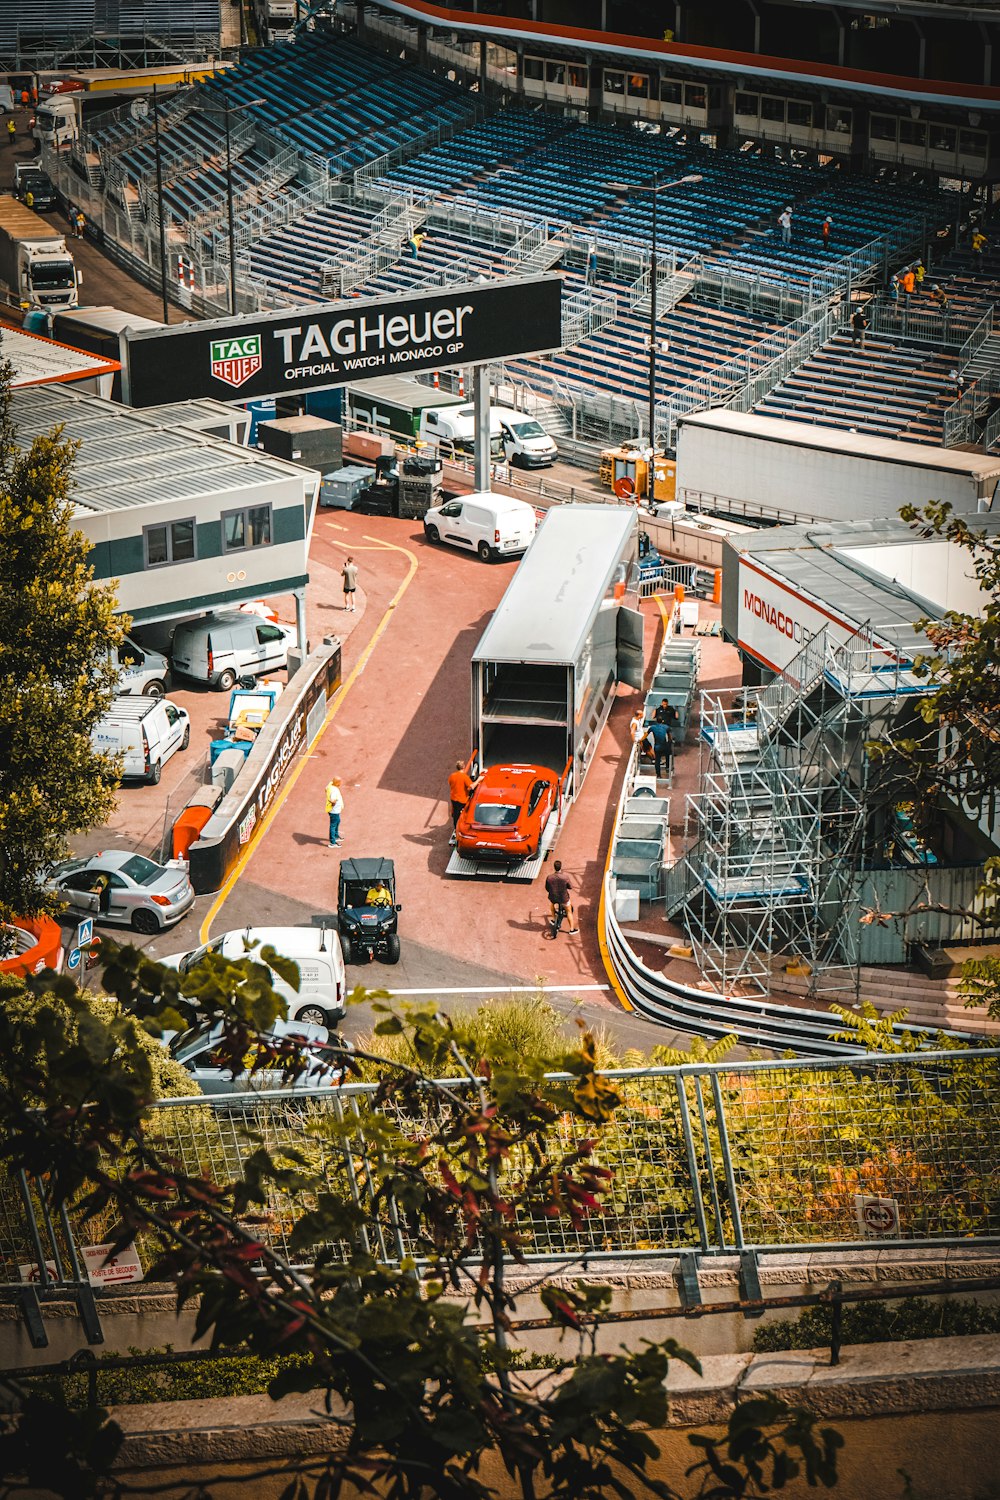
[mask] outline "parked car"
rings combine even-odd
[[[340,863],[338,890],[338,921],[345,962],[370,961],[377,957],[392,965],[399,961],[398,913],[403,908],[395,902],[396,889],[394,863],[390,858],[379,857],[345,860]]]
[[[122,756],[122,779],[140,779],[155,785],[159,782],[163,765],[177,749],[187,749],[190,742],[190,720],[186,711],[168,699],[155,697],[127,695],[116,697],[108,711],[93,729],[92,738],[95,749]]]
[[[23,161],[15,163],[13,185],[15,197],[34,210],[48,210],[55,207],[57,200],[52,181],[35,161]]]
[[[470,800],[460,815],[456,829],[457,852],[470,859],[518,861],[536,855],[547,819],[557,802],[558,781],[550,769],[534,765],[493,765],[484,772]]]
[[[139,695],[149,697],[162,697],[166,690],[170,676],[170,667],[166,657],[157,652],[141,647],[127,635],[116,649],[115,663],[119,670],[117,692],[123,695]]]
[[[490,492],[477,492],[450,500],[441,506],[429,509],[424,518],[424,537],[431,543],[444,542],[478,555],[481,560],[489,561],[502,556],[514,556],[524,553],[535,535],[537,519],[532,505],[518,499]]]
[[[269,945],[280,955],[298,964],[300,984],[297,992],[274,971],[269,971],[272,985],[285,1001],[290,1021],[332,1027],[343,1017],[345,1009],[346,976],[340,942],[333,928],[320,927],[285,927],[249,928],[227,931],[198,948],[161,959],[162,964],[187,974],[207,953],[218,953],[231,961],[249,956],[260,962],[259,949]]]
[[[288,650],[296,645],[297,635],[293,627],[272,623],[255,615],[235,610],[210,614],[200,619],[180,623],[174,632],[172,647],[173,670],[187,677],[207,683],[220,690],[229,691],[240,677],[255,677],[286,667]]]
[[[217,1060],[217,1051],[223,1035],[222,1022],[174,1034],[167,1042],[171,1056],[187,1070],[203,1094],[211,1096],[292,1088],[297,1090],[335,1087],[343,1075],[343,1069],[338,1064],[339,1054],[346,1050],[353,1050],[346,1040],[338,1037],[334,1043],[324,1026],[277,1019],[261,1039],[278,1047],[290,1039],[303,1043],[310,1059],[307,1069],[293,1080],[278,1067],[266,1067],[253,1072],[246,1070],[234,1076],[229,1067]]]
[[[75,912],[93,915],[98,922],[131,927],[141,934],[152,934],[176,924],[194,904],[195,894],[188,877],[185,860],[171,860],[162,866],[130,850],[105,850],[88,857],[67,860],[52,868],[47,884]]]

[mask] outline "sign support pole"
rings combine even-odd
[[[489,383],[487,366],[477,364],[473,371],[474,440],[474,462],[473,485],[476,493],[490,490],[490,473],[491,463]]]

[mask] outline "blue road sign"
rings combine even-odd
[[[81,960],[81,950],[78,946],[69,951],[67,959],[67,970],[72,971],[79,967]]]

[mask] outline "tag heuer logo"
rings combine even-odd
[[[214,377],[234,388],[239,387],[261,369],[262,365],[260,334],[251,334],[238,337],[231,337],[211,341],[211,371]]]

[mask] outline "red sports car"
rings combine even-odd
[[[556,803],[558,786],[556,777],[548,768],[531,765],[493,765],[484,772],[470,800],[459,817],[456,831],[457,849],[462,855],[470,859],[516,861],[536,855],[546,819]]]

